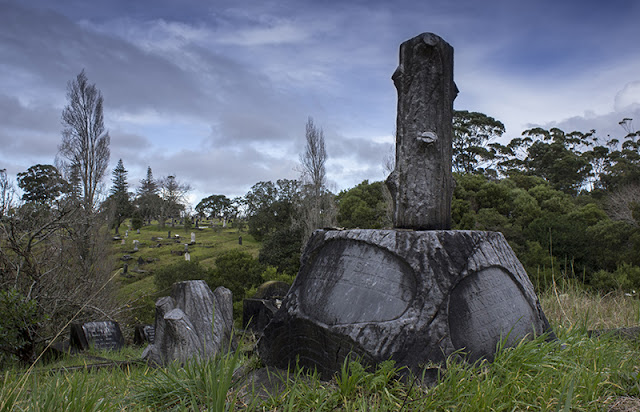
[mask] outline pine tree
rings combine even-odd
[[[128,172],[124,167],[122,160],[120,158],[116,167],[113,172],[113,176],[112,181],[113,185],[110,192],[112,194],[110,195],[127,194],[128,190],[127,176]]]
[[[154,179],[151,167],[148,166],[146,178],[139,181],[140,186],[137,191],[136,205],[141,216],[149,225],[152,219],[158,217],[161,203],[162,201],[158,194],[159,189],[157,181]]]
[[[112,223],[115,227],[115,233],[118,234],[119,227],[122,222],[132,214],[133,210],[129,197],[127,177],[128,173],[123,164],[122,159],[121,158],[113,172],[112,187],[110,191],[111,195],[108,202],[112,219]]]
[[[137,191],[138,197],[143,196],[149,194],[158,194],[158,185],[153,176],[151,167],[149,166],[147,170],[147,175],[145,179],[140,180],[140,186]]]

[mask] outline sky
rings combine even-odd
[[[151,166],[155,178],[171,175],[193,187],[189,198],[193,205],[207,195],[243,196],[256,182],[298,178],[305,126],[309,117],[323,130],[328,155],[327,176],[333,192],[349,189],[364,180],[376,181],[385,179],[384,160],[393,150],[397,96],[391,76],[397,66],[399,44],[423,32],[434,32],[454,47],[454,79],[460,91],[453,108],[485,113],[505,123],[506,131],[500,142],[505,143],[533,126],[585,132],[595,128],[598,136],[624,137],[625,131],[617,124],[624,118],[634,118],[636,131],[640,127],[640,2],[635,0],[551,0],[529,1],[493,0],[371,0],[363,1],[335,0],[109,0],[0,0],[0,166],[12,178],[36,164],[54,164],[61,138],[61,114],[66,103],[67,84],[83,70],[104,96],[105,125],[111,138],[111,160],[104,186],[109,189],[112,169],[122,158],[133,191]]]

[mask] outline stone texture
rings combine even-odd
[[[344,358],[352,352],[373,364],[390,358],[418,373],[426,362],[441,362],[457,350],[463,350],[470,360],[485,358],[492,360],[497,342],[508,337],[507,344],[512,345],[522,338],[547,331],[549,326],[526,273],[502,235],[494,232],[453,231],[360,230],[314,232],[305,249],[299,274],[258,344],[259,353],[266,365],[285,368],[299,359],[300,365],[316,369],[324,376],[329,376],[340,368]]]
[[[232,293],[227,289],[219,286],[213,293],[205,282],[200,280],[180,282],[173,285],[171,296],[163,297],[156,302],[156,314],[154,343],[148,346],[142,356],[151,363],[163,365],[176,361],[183,363],[193,357],[210,358],[219,352],[228,350],[232,344],[232,329],[233,325],[232,306]]]
[[[268,281],[259,286],[255,294],[252,298],[243,300],[243,327],[255,333],[260,334],[271,320],[279,308],[282,300],[289,290],[290,285],[284,282],[278,281]]]
[[[72,323],[70,327],[70,344],[72,348],[83,351],[92,348],[99,350],[121,350],[124,346],[124,338],[118,323],[114,321],[93,321],[95,322],[77,323]]]
[[[396,140],[396,166],[386,182],[393,199],[393,227],[423,230],[451,228],[451,200],[453,188],[451,169],[453,130],[452,125],[453,102],[458,91],[453,79],[453,48],[436,34],[424,33],[401,44],[399,65],[392,77],[398,94]]]
[[[275,301],[267,299],[243,299],[243,327],[246,329],[258,334],[261,334],[264,329],[271,320],[278,309]]]

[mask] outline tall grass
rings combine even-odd
[[[576,283],[566,282],[560,287],[555,286],[540,294],[539,298],[544,311],[547,317],[552,324],[569,328],[574,326],[581,325],[588,329],[609,329],[623,327],[636,326],[640,325],[640,300],[635,296],[629,296],[621,291],[613,292],[604,295],[588,290]]]
[[[200,410],[219,411],[234,410],[237,396],[233,391],[229,391],[233,383],[234,372],[240,365],[240,350],[210,359],[193,359],[183,365],[174,362],[167,367],[159,369],[141,379],[136,386],[136,393],[131,396],[131,401],[137,404],[146,405],[155,409],[172,410]]]
[[[622,411],[640,410],[640,342],[607,335],[589,339],[586,329],[629,326],[637,322],[638,300],[621,295],[597,296],[573,286],[542,293],[541,301],[558,337],[557,341],[547,341],[544,335],[510,348],[500,346],[493,362],[480,361],[471,364],[452,357],[443,365],[426,365],[436,371],[437,379],[432,386],[423,385],[421,376],[408,375],[391,362],[384,362],[370,372],[356,360],[347,360],[331,381],[321,381],[315,373],[298,368],[290,371],[279,391],[266,398],[250,397],[253,403],[238,399],[243,385],[237,385],[234,373],[242,365],[258,364],[255,358],[245,359],[237,352],[211,360],[153,369],[139,364],[125,370],[114,369],[51,374],[45,370],[36,370],[29,376],[22,392],[14,390],[21,382],[19,373],[9,372],[0,377],[0,411],[19,410],[129,410],[204,410],[223,411],[235,409],[293,411],[420,411],[424,410],[445,411],[564,411],[568,410],[595,411],[607,410]]]

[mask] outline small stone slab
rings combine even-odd
[[[96,321],[98,322],[76,323],[72,323],[70,331],[70,343],[72,347],[78,350],[87,350],[91,348],[99,350],[121,350],[124,346],[124,338],[118,323],[114,321]]]
[[[155,333],[155,327],[152,325],[136,325],[134,328],[134,345],[141,345],[149,343],[154,343]]]

